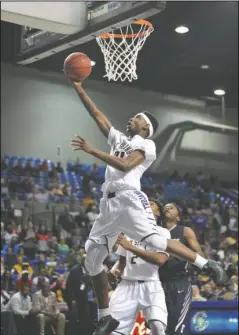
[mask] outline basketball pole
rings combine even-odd
[[[225,101],[225,97],[226,96],[222,95],[220,101],[221,109],[221,113],[222,121],[226,122],[225,121],[226,119],[226,112]]]

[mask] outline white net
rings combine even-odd
[[[111,80],[116,81],[121,80],[122,82],[126,80],[130,82],[133,80],[137,80],[136,65],[138,53],[142,48],[148,36],[153,32],[153,28],[148,22],[144,21],[146,23],[138,24],[133,23],[127,26],[124,30],[120,27],[120,34],[114,34],[114,32],[105,34],[96,38],[98,45],[99,45],[104,56],[105,66],[106,73],[104,77],[107,77],[109,81]],[[137,32],[133,31],[137,29]]]

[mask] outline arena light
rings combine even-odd
[[[210,68],[210,66],[206,64],[204,64],[200,66],[201,69],[206,70]]]
[[[189,28],[185,26],[180,26],[176,28],[175,31],[180,34],[184,34],[188,32],[189,30]]]
[[[91,66],[95,66],[96,62],[95,62],[91,60]]]
[[[224,96],[225,95],[225,91],[221,89],[216,89],[215,91],[214,89],[214,94],[218,96]]]

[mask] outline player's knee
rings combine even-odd
[[[108,253],[106,247],[103,245],[97,243],[90,240],[87,240],[85,247],[86,253],[85,266],[91,276],[95,276],[102,272],[104,268],[103,266],[103,262]]]
[[[152,335],[165,335],[166,333],[166,327],[167,329],[166,325],[164,325],[161,321],[157,320],[151,320],[148,322],[152,333]]]
[[[152,234],[145,238],[144,241],[147,245],[153,248],[155,248],[164,251],[167,249],[167,238],[159,235],[157,234]]]

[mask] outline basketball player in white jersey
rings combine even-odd
[[[109,273],[110,277],[121,277],[121,281],[114,292],[110,300],[110,312],[113,317],[121,322],[118,327],[111,335],[129,335],[133,328],[137,315],[141,309],[151,330],[151,335],[165,335],[165,331],[167,326],[167,316],[168,318],[165,296],[158,274],[158,268],[167,262],[169,255],[167,253],[149,248],[143,243],[130,240],[122,235],[117,238],[117,243],[120,245],[116,253],[121,256]],[[160,215],[159,206],[154,200],[149,200],[155,219]],[[170,232],[166,229],[159,226],[157,228],[160,235],[170,239]]]
[[[111,148],[110,155],[95,148],[80,136],[76,136],[70,141],[74,150],[81,150],[99,159],[107,164],[105,182],[102,188],[103,194],[100,204],[100,213],[93,226],[85,246],[87,254],[85,264],[91,277],[98,303],[99,311],[99,320],[94,335],[108,335],[118,327],[119,322],[110,315],[108,296],[108,279],[103,267],[103,262],[109,251],[116,242],[118,235],[122,232],[132,239],[138,241],[143,241],[150,247],[173,253],[191,262],[200,268],[208,267],[216,282],[224,282],[224,272],[215,262],[206,260],[177,241],[169,240],[158,234],[157,226],[146,195],[141,190],[140,180],[143,174],[150,166],[156,158],[156,148],[154,142],[150,139],[156,131],[158,126],[157,120],[148,112],[139,113],[129,120],[127,127],[128,136],[115,129],[107,118],[93,103],[79,82],[72,82],[83,104],[107,139]]]

